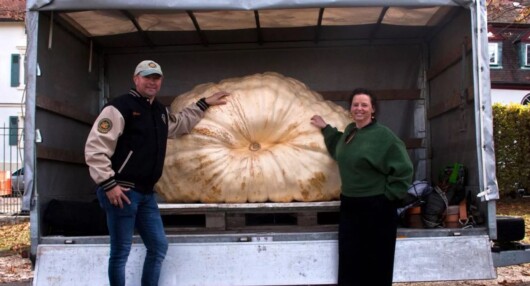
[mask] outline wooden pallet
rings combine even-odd
[[[260,203],[238,204],[160,204],[159,206],[167,233],[210,232],[273,231],[323,231],[336,230],[338,219],[339,201],[331,202],[315,202],[307,203],[303,202],[291,203]]]

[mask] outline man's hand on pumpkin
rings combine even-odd
[[[225,97],[230,95],[229,94],[229,93],[223,91],[219,91],[210,96],[204,99],[209,106],[220,105],[226,104],[226,101]]]

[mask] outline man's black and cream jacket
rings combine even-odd
[[[146,193],[152,192],[155,184],[161,176],[166,152],[167,138],[174,138],[179,135],[191,132],[192,128],[204,117],[204,112],[208,107],[204,99],[185,108],[177,114],[170,114],[166,107],[155,99],[151,104],[147,98],[141,96],[136,90],[131,89],[129,93],[111,100],[103,109],[96,120],[89,134],[85,148],[85,157],[92,179],[107,192],[117,185],[132,188],[138,191]]]

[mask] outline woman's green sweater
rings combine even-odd
[[[413,173],[413,166],[403,142],[388,128],[376,122],[374,122],[358,130],[353,123],[347,126],[344,133],[340,132],[329,125],[322,129],[327,148],[332,157],[337,161],[342,183],[342,194],[349,197],[364,197],[384,194],[390,200],[396,200],[404,198],[412,181]],[[346,145],[345,139],[351,131],[355,133],[352,140]]]

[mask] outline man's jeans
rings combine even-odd
[[[158,285],[159,278],[162,264],[168,248],[168,244],[164,230],[159,210],[153,194],[143,194],[133,190],[124,192],[132,203],[129,206],[125,201],[123,209],[111,204],[105,194],[104,189],[98,188],[97,195],[101,206],[106,212],[111,245],[108,269],[109,282],[111,286],[125,286],[125,267],[131,248],[134,230],[136,228],[144,243],[147,250],[142,273],[142,286],[153,285]]]

